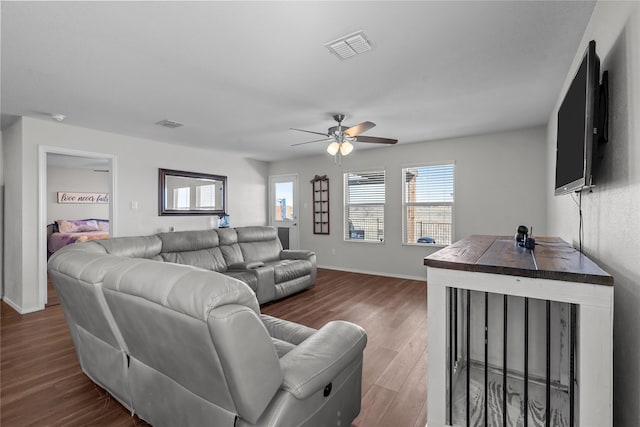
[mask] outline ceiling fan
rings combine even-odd
[[[293,144],[295,146],[318,142],[330,142],[327,151],[331,156],[336,156],[337,163],[341,156],[347,156],[353,149],[353,142],[379,143],[384,144],[395,144],[399,141],[395,139],[384,138],[359,135],[376,126],[374,122],[366,121],[351,127],[342,126],[342,122],[345,118],[345,114],[335,114],[333,117],[339,125],[329,128],[327,133],[318,132],[294,128],[289,128],[292,130],[321,135],[325,138],[316,140]]]

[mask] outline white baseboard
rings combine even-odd
[[[397,278],[401,279],[414,280],[422,281],[426,283],[426,277],[419,277],[415,276],[407,275],[396,274],[381,272],[364,270],[339,267],[323,265],[317,265],[317,268],[330,269],[328,270],[342,271],[356,273],[373,275],[387,277]],[[426,276],[426,271],[424,275]]]
[[[44,310],[44,307],[37,307],[23,308],[5,296],[3,296],[2,299],[4,302],[20,314],[22,315],[32,313],[38,311]]]

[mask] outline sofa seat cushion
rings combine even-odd
[[[244,270],[246,271],[226,271],[224,274],[237,279],[245,283],[256,293],[258,289],[258,281],[257,276],[255,272]]]
[[[276,262],[266,263],[264,264],[273,266],[274,270],[275,282],[276,284],[289,281],[303,276],[310,275],[313,267],[312,262],[307,260],[282,260]]]

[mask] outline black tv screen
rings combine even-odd
[[[555,196],[581,190],[592,185],[592,167],[594,146],[597,142],[597,135],[594,131],[598,102],[599,78],[599,60],[595,51],[595,42],[591,41],[583,57],[582,61],[559,109],[558,118],[555,187]]]

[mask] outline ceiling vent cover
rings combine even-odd
[[[165,119],[155,123],[158,125],[169,128],[176,128],[184,126],[184,124],[182,123],[166,119]]]
[[[342,60],[370,51],[372,48],[368,41],[366,36],[362,30],[357,32],[344,36],[336,40],[326,43],[325,45],[329,50],[332,53]]]

